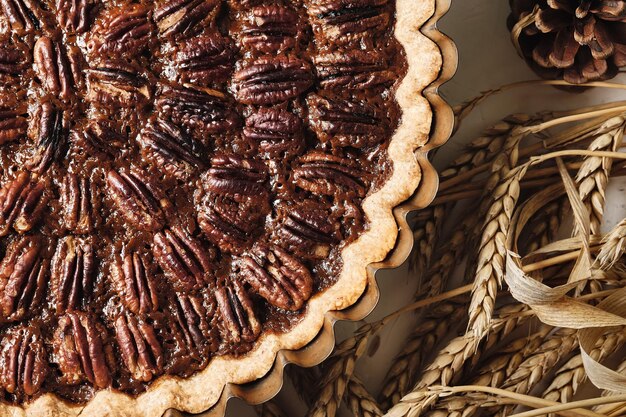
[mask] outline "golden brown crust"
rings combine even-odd
[[[366,287],[368,264],[383,260],[394,246],[397,235],[397,225],[392,213],[393,208],[410,197],[420,183],[421,173],[414,151],[427,142],[432,119],[432,114],[428,101],[422,96],[422,90],[436,79],[442,64],[440,51],[436,45],[422,34],[419,29],[434,14],[435,0],[397,0],[395,34],[407,53],[408,71],[397,91],[396,98],[402,110],[402,120],[389,145],[388,154],[394,165],[393,174],[383,186],[364,200],[363,208],[370,221],[370,228],[354,242],[342,250],[344,265],[336,284],[309,300],[306,315],[290,332],[282,334],[263,334],[253,350],[242,357],[217,357],[204,369],[188,379],[164,376],[150,386],[147,392],[135,397],[109,390],[99,391],[93,399],[84,405],[69,404],[52,394],[46,394],[24,407],[0,404],[0,415],[39,417],[107,416],[126,417],[160,417],[169,407],[192,413],[203,412],[217,402],[226,383],[246,383],[261,377],[269,371],[279,350],[301,348],[317,335],[324,322],[324,316],[329,311],[343,309],[355,303]]]

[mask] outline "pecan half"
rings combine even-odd
[[[362,171],[354,161],[336,156],[316,151],[312,151],[301,158],[300,163],[293,171],[293,177],[296,185],[314,194],[331,195],[337,195],[341,192],[347,196],[353,196],[364,197],[367,192],[369,183],[369,175]]]
[[[220,288],[216,292],[216,299],[222,322],[224,339],[231,344],[238,344],[242,342],[252,342],[257,339],[261,331],[262,326],[254,311],[254,305],[249,296],[245,291],[243,287],[237,280],[231,284]]]
[[[154,13],[154,17],[159,31],[162,36],[169,37],[189,37],[201,31],[203,27],[211,25],[219,12],[221,2],[218,0],[166,0],[157,7]]]
[[[38,0],[0,0],[0,5],[4,14],[8,20],[12,31],[20,36],[34,32],[36,30],[40,30],[43,26],[43,12]]]
[[[51,288],[57,313],[62,313],[81,308],[91,297],[93,290],[95,274],[95,256],[93,247],[89,241],[68,236],[59,241],[52,265]]]
[[[209,249],[198,240],[189,235],[180,226],[165,230],[154,235],[152,248],[154,257],[170,282],[177,291],[192,291],[203,287],[213,280],[213,261],[215,254],[213,250]]]
[[[63,226],[68,230],[76,234],[86,234],[91,233],[99,222],[99,216],[98,212],[99,204],[99,199],[92,183],[88,177],[78,176],[77,174],[67,173],[63,179],[60,189],[62,209],[62,218]]]
[[[151,18],[151,9],[146,6],[135,4],[128,4],[120,7],[108,9],[102,20],[96,23],[91,31],[92,37],[87,44],[88,49],[95,57],[104,56],[111,54],[117,56],[121,55],[131,57],[139,55],[152,43],[154,28]]]
[[[322,259],[328,257],[332,243],[338,243],[341,239],[338,221],[334,220],[331,208],[327,205],[310,200],[305,200],[293,206],[284,206],[279,208],[279,217],[278,222],[280,226],[276,229],[275,236],[278,243],[292,253],[302,258]]]
[[[145,382],[152,380],[152,378],[162,372],[164,363],[164,357],[161,345],[152,326],[144,320],[139,319],[130,313],[119,315],[115,322],[115,329],[116,337],[122,359],[134,379]]]
[[[53,41],[50,37],[44,36],[37,40],[35,44],[33,53],[36,73],[46,91],[64,100],[70,99],[80,75],[72,66],[66,50],[59,42]]]
[[[32,229],[39,221],[45,209],[50,195],[46,192],[47,186],[43,181],[34,180],[27,172],[19,172],[14,179],[4,184],[0,191],[0,236],[6,236],[9,232],[11,227],[19,233],[25,233]]]
[[[115,263],[112,270],[112,277],[114,284],[116,290],[126,308],[133,313],[138,314],[146,314],[157,310],[159,304],[154,277],[154,269],[145,255],[134,252],[126,255],[122,260]]]
[[[294,46],[296,42],[296,36],[299,31],[299,23],[298,14],[290,8],[274,4],[273,5],[261,6],[252,8],[247,14],[241,28],[241,43],[243,47],[256,52],[270,53],[282,52]]]
[[[202,297],[177,293],[172,300],[171,305],[172,318],[176,328],[176,335],[179,339],[179,345],[188,352],[186,353],[198,360],[203,360],[201,356],[217,350],[219,342],[216,329],[209,324],[215,311],[210,312],[204,307]]]
[[[390,13],[387,7],[388,0],[310,0],[307,9],[315,33],[320,33],[319,38],[326,38],[332,41],[349,41],[385,31],[390,21]]]
[[[27,125],[27,120],[23,113],[15,110],[0,108],[0,145],[14,141],[26,135]]]
[[[31,326],[23,326],[14,329],[2,339],[0,354],[0,387],[10,394],[21,396],[32,396],[39,391],[49,371],[46,352],[42,338],[38,329]]]
[[[108,364],[109,358],[104,346],[102,338],[106,333],[105,328],[87,313],[75,311],[70,312],[59,318],[58,327],[54,335],[54,358],[62,374],[60,379],[62,383],[72,385],[87,381],[97,388],[104,388],[109,387],[112,381]]]
[[[262,162],[252,160],[244,159],[239,156],[231,154],[221,154],[212,158],[211,163],[211,167],[203,178],[203,182],[204,188],[208,191],[220,194],[226,194],[252,196],[267,193],[265,182],[267,181],[267,170]]]
[[[170,122],[158,119],[156,121],[149,124],[144,129],[138,139],[138,141],[143,150],[145,159],[153,162],[165,172],[177,178],[186,179],[195,171],[199,168],[202,168],[205,164],[202,158],[206,152],[203,144],[198,141]]]
[[[83,33],[88,29],[89,23],[89,13],[92,6],[90,0],[56,0],[55,3],[57,20],[60,26],[66,31],[72,33]]]
[[[312,95],[307,98],[309,110],[308,122],[321,142],[330,142],[333,146],[361,148],[378,144],[389,135],[389,125],[387,120],[376,107],[365,102],[356,102],[340,99],[326,99],[316,95]]]
[[[202,85],[208,85],[223,82],[228,80],[233,70],[235,55],[234,46],[230,38],[224,37],[218,32],[213,32],[207,35],[194,37],[183,42],[180,47],[173,56],[173,68],[177,75],[180,82],[185,83],[192,83]]]
[[[156,100],[156,107],[161,117],[166,120],[170,120],[176,124],[184,126],[193,132],[199,138],[205,138],[207,133],[211,134],[228,131],[235,127],[239,124],[239,117],[227,100],[225,95],[215,90],[199,90],[187,88],[165,86]]]
[[[301,308],[305,301],[309,299],[312,292],[313,280],[310,272],[307,267],[284,250],[276,246],[268,247],[257,245],[251,252],[240,259],[239,266],[240,275],[252,288],[256,292],[274,306],[288,310],[297,310]]]
[[[384,60],[379,54],[369,51],[350,50],[346,51],[327,53],[315,56],[313,59],[316,69],[320,86],[333,91],[340,91],[341,89],[356,90],[361,90],[391,84],[395,77],[392,71],[388,70]]]
[[[134,108],[139,105],[145,105],[151,96],[151,93],[146,79],[135,71],[136,70],[132,67],[115,63],[108,63],[95,69],[87,70],[89,83],[87,96],[87,100],[107,106]]]
[[[107,173],[107,183],[109,186],[109,194],[122,214],[132,226],[145,231],[155,231],[160,229],[165,225],[166,217],[170,210],[171,204],[163,194],[149,180],[139,173],[134,171],[126,172],[117,172],[112,170]]]
[[[6,255],[0,264],[0,322],[11,322],[21,320],[38,307],[42,300],[46,289],[49,262],[41,257],[42,244],[34,238],[26,237],[11,243],[7,249]]]
[[[263,105],[280,103],[295,98],[313,85],[313,76],[310,64],[298,58],[284,55],[277,56],[263,56],[249,63],[235,73],[233,77],[233,87],[236,99],[245,104]]]
[[[65,148],[67,134],[64,125],[64,117],[63,110],[59,108],[50,102],[47,101],[41,104],[33,120],[33,132],[35,143],[33,154],[25,166],[30,170],[38,174],[45,172],[55,160],[59,159]]]
[[[28,54],[25,47],[23,47],[12,42],[8,39],[0,39],[0,80],[8,77],[9,80],[22,74],[29,66],[28,58]]]
[[[246,245],[252,232],[258,227],[264,217],[270,212],[269,197],[267,186],[267,172],[263,163],[251,160],[246,160],[234,155],[217,155],[212,160],[212,166],[201,179],[202,189],[196,193],[196,201],[198,209],[198,220],[200,227],[208,238],[223,250],[237,253]]]
[[[271,156],[278,156],[286,154],[291,155],[298,153],[302,148],[304,144],[304,138],[302,130],[302,126],[300,118],[285,109],[279,108],[260,108],[258,111],[250,115],[246,120],[245,126],[243,130],[243,136],[258,147],[259,151],[267,153]]]

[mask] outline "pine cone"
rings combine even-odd
[[[519,53],[524,57],[532,69],[542,78],[553,79],[563,79],[571,83],[577,84],[595,80],[604,80],[615,77],[619,67],[626,66],[626,1],[620,0],[509,0],[512,12],[509,16],[508,25]]]

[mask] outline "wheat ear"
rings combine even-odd
[[[353,415],[360,417],[379,417],[383,415],[383,413],[375,399],[373,397],[358,378],[352,377],[348,383],[345,400]]]
[[[597,261],[601,269],[605,270],[609,270],[618,262],[626,251],[626,217],[619,222],[603,240],[601,249],[597,256]]]

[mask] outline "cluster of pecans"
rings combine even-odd
[[[0,397],[9,402],[27,401],[41,392],[56,391],[71,400],[85,401],[98,389],[111,386],[132,393],[142,392],[150,381],[165,372],[185,376],[205,367],[213,354],[241,353],[251,348],[272,315],[279,316],[273,329],[286,329],[314,292],[327,286],[340,269],[339,248],[367,226],[359,203],[389,168],[385,155],[386,144],[399,118],[392,91],[403,70],[402,55],[389,34],[394,7],[386,0],[227,1],[213,0],[105,1],[95,0],[0,0],[0,159],[2,166],[0,193],[0,233],[4,255],[0,265]]]

